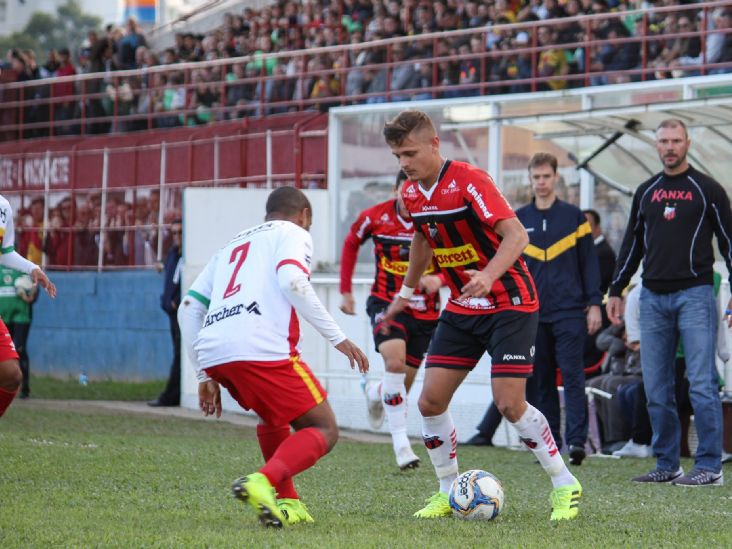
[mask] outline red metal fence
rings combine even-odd
[[[169,242],[168,227],[173,220],[181,217],[182,189],[187,186],[212,186],[271,187],[291,185],[303,188],[325,188],[326,116],[312,113],[297,113],[277,117],[191,129],[100,137],[93,139],[72,138],[0,144],[0,191],[11,203],[14,209],[19,250],[53,269],[86,269],[150,267],[162,258]]]

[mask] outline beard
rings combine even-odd
[[[662,159],[663,164],[666,168],[670,169],[674,169],[680,166],[684,161],[686,157],[683,154],[682,156],[664,157]]]

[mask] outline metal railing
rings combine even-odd
[[[308,130],[298,133],[298,128],[291,128],[185,140],[144,145],[105,147],[100,149],[79,149],[78,144],[69,149],[4,155],[0,159],[0,184],[2,195],[9,200],[15,214],[16,246],[22,254],[41,254],[32,258],[50,269],[75,270],[102,270],[120,268],[152,268],[164,258],[171,240],[168,230],[172,221],[182,216],[182,188],[193,186],[272,188],[285,185],[309,188],[325,188],[326,173],[307,173],[302,161],[296,161],[286,172],[272,160],[278,144],[293,138],[322,137],[324,130]],[[264,144],[263,158],[257,159],[261,173],[252,174],[238,166],[243,157],[240,150],[255,142]],[[210,157],[210,166],[195,166],[195,149],[202,149],[202,156]],[[294,148],[302,150],[302,143],[296,142]],[[236,159],[237,170],[230,169]]]
[[[87,74],[36,81],[0,84],[0,140],[67,135],[101,134],[207,124],[248,117],[263,117],[274,113],[313,110],[326,111],[330,106],[370,102],[468,96],[577,87],[620,81],[645,81],[659,71],[684,76],[732,70],[732,61],[710,63],[706,57],[707,42],[712,35],[728,34],[732,29],[710,29],[711,13],[717,7],[732,7],[730,0],[612,13],[608,13],[411,36],[365,43],[153,67],[137,70]],[[651,53],[677,38],[699,40],[700,54],[691,64],[659,68]],[[651,30],[651,21],[670,15],[685,15],[698,24],[696,30],[656,33]],[[596,61],[602,48],[627,48],[634,62],[628,66],[605,71]],[[558,31],[574,25],[576,33],[574,41],[559,44],[544,40],[541,29]],[[632,36],[601,38],[610,21],[617,27],[632,20],[639,32]],[[487,51],[484,45],[496,35],[505,36],[502,48]],[[551,73],[550,57],[563,57],[569,51],[574,62],[560,61],[558,69]],[[394,88],[400,70],[412,75],[409,86]],[[476,51],[457,46],[474,38],[481,47]],[[406,59],[397,59],[399,50],[407,48],[414,54]],[[524,32],[529,42],[518,44],[514,38]],[[74,86],[74,94],[60,93],[64,86]],[[372,83],[358,85],[364,79]]]

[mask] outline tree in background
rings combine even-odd
[[[49,50],[54,49],[68,48],[71,52],[77,52],[86,37],[88,31],[101,29],[101,21],[99,17],[83,12],[77,0],[67,0],[66,4],[59,6],[55,16],[49,13],[41,12],[34,12],[23,31],[14,33],[8,36],[0,36],[0,52],[5,52],[11,48],[32,49],[37,53],[40,64],[44,63]]]

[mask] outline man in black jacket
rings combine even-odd
[[[181,341],[180,329],[177,320],[177,311],[181,298],[181,263],[182,225],[181,219],[173,220],[170,228],[172,240],[172,244],[164,264],[164,285],[161,297],[161,307],[169,317],[171,334],[173,345],[173,359],[168,380],[165,388],[158,398],[147,404],[154,407],[167,406],[178,406],[180,402],[180,377],[181,357],[180,353]]]
[[[688,164],[687,155],[690,142],[685,124],[679,119],[666,119],[656,129],[656,148],[664,170],[639,186],[635,193],[627,228],[610,288],[607,309],[610,320],[616,324],[621,322],[622,302],[619,296],[643,260],[642,286],[640,295],[641,363],[649,415],[653,430],[652,447],[657,460],[656,470],[632,479],[637,482],[668,483],[685,486],[722,485],[723,481],[721,466],[722,440],[722,414],[715,357],[718,315],[713,283],[714,254],[711,240],[716,235],[721,258],[725,260],[728,272],[732,273],[732,213],[725,189],[713,179]],[[698,442],[693,470],[685,475],[680,465],[681,428],[674,397],[675,389],[675,355],[679,339],[683,345]],[[732,299],[725,310],[725,318],[731,325]]]

